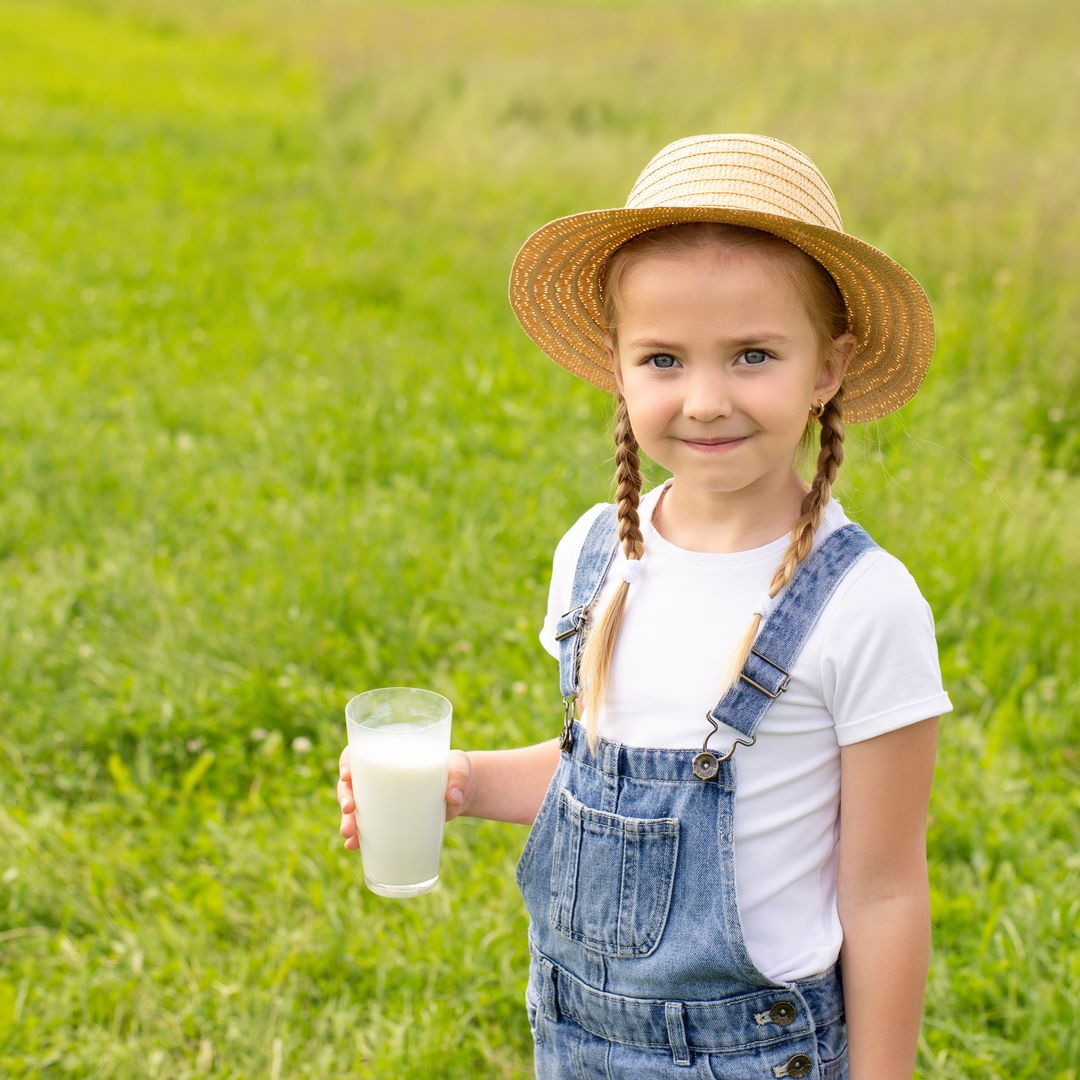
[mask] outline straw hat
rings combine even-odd
[[[844,380],[844,419],[862,421],[883,417],[913,397],[928,369],[934,345],[933,315],[925,292],[911,274],[881,251],[845,233],[833,194],[814,163],[790,145],[770,137],[742,134],[711,134],[680,139],[661,150],[642,171],[623,208],[590,211],[556,219],[533,233],[515,256],[510,279],[510,304],[528,335],[559,364],[606,391],[616,390],[610,362],[604,347],[599,278],[608,256],[624,242],[647,230],[679,222],[704,221],[726,222],[761,229],[795,244],[825,267],[841,290],[857,345]]]

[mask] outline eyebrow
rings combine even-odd
[[[785,345],[790,343],[788,338],[778,333],[768,331],[758,334],[744,335],[736,339],[731,339],[721,342],[723,346],[730,348],[744,348],[756,345],[770,344]],[[677,349],[681,347],[671,341],[667,342],[655,339],[635,339],[629,343],[629,348],[668,349]]]

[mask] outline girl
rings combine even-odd
[[[885,254],[844,233],[831,191],[812,161],[771,137],[715,135],[680,140],[662,150],[642,172],[625,206],[552,221],[529,238],[513,264],[510,302],[527,332],[556,362],[616,395],[616,502],[592,507],[566,532],[555,552],[548,613],[539,640],[559,662],[564,721],[561,738],[523,749],[453,754],[446,811],[533,824],[516,872],[530,918],[530,973],[526,996],[538,1077],[840,1078],[882,1080],[912,1076],[929,950],[929,908],[924,835],[939,715],[952,708],[941,684],[930,612],[908,572],[847,518],[830,492],[843,456],[844,421],[880,418],[912,397],[926,373],[933,345],[932,315],[919,283]],[[346,848],[358,847],[346,753],[338,789]],[[643,497],[638,447],[673,475]],[[799,476],[800,453],[815,430],[821,443],[812,483]]]

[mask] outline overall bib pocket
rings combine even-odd
[[[551,873],[550,922],[553,929],[588,948],[619,958],[646,957],[656,949],[667,921],[674,881],[679,837],[679,821],[673,818],[649,819],[627,817],[587,807],[563,788],[558,795]]]

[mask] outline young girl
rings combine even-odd
[[[642,172],[625,206],[552,221],[529,238],[514,262],[510,302],[527,332],[556,362],[616,395],[616,498],[584,513],[557,545],[542,644],[559,662],[565,725],[560,738],[519,750],[453,753],[446,812],[533,824],[516,872],[530,918],[531,965],[526,999],[538,1077],[840,1078],[883,1080],[912,1076],[928,959],[930,931],[925,832],[939,714],[952,708],[940,681],[931,613],[906,569],[849,520],[830,492],[843,456],[844,422],[880,418],[909,400],[925,376],[934,343],[931,311],[920,285],[891,258],[843,232],[833,195],[813,163],[791,146],[766,137],[715,135],[683,139],[661,150]],[[358,847],[345,753],[339,791],[346,848]],[[669,481],[643,495],[638,448],[672,474]],[[821,444],[812,483],[799,476],[801,453],[815,431]]]

